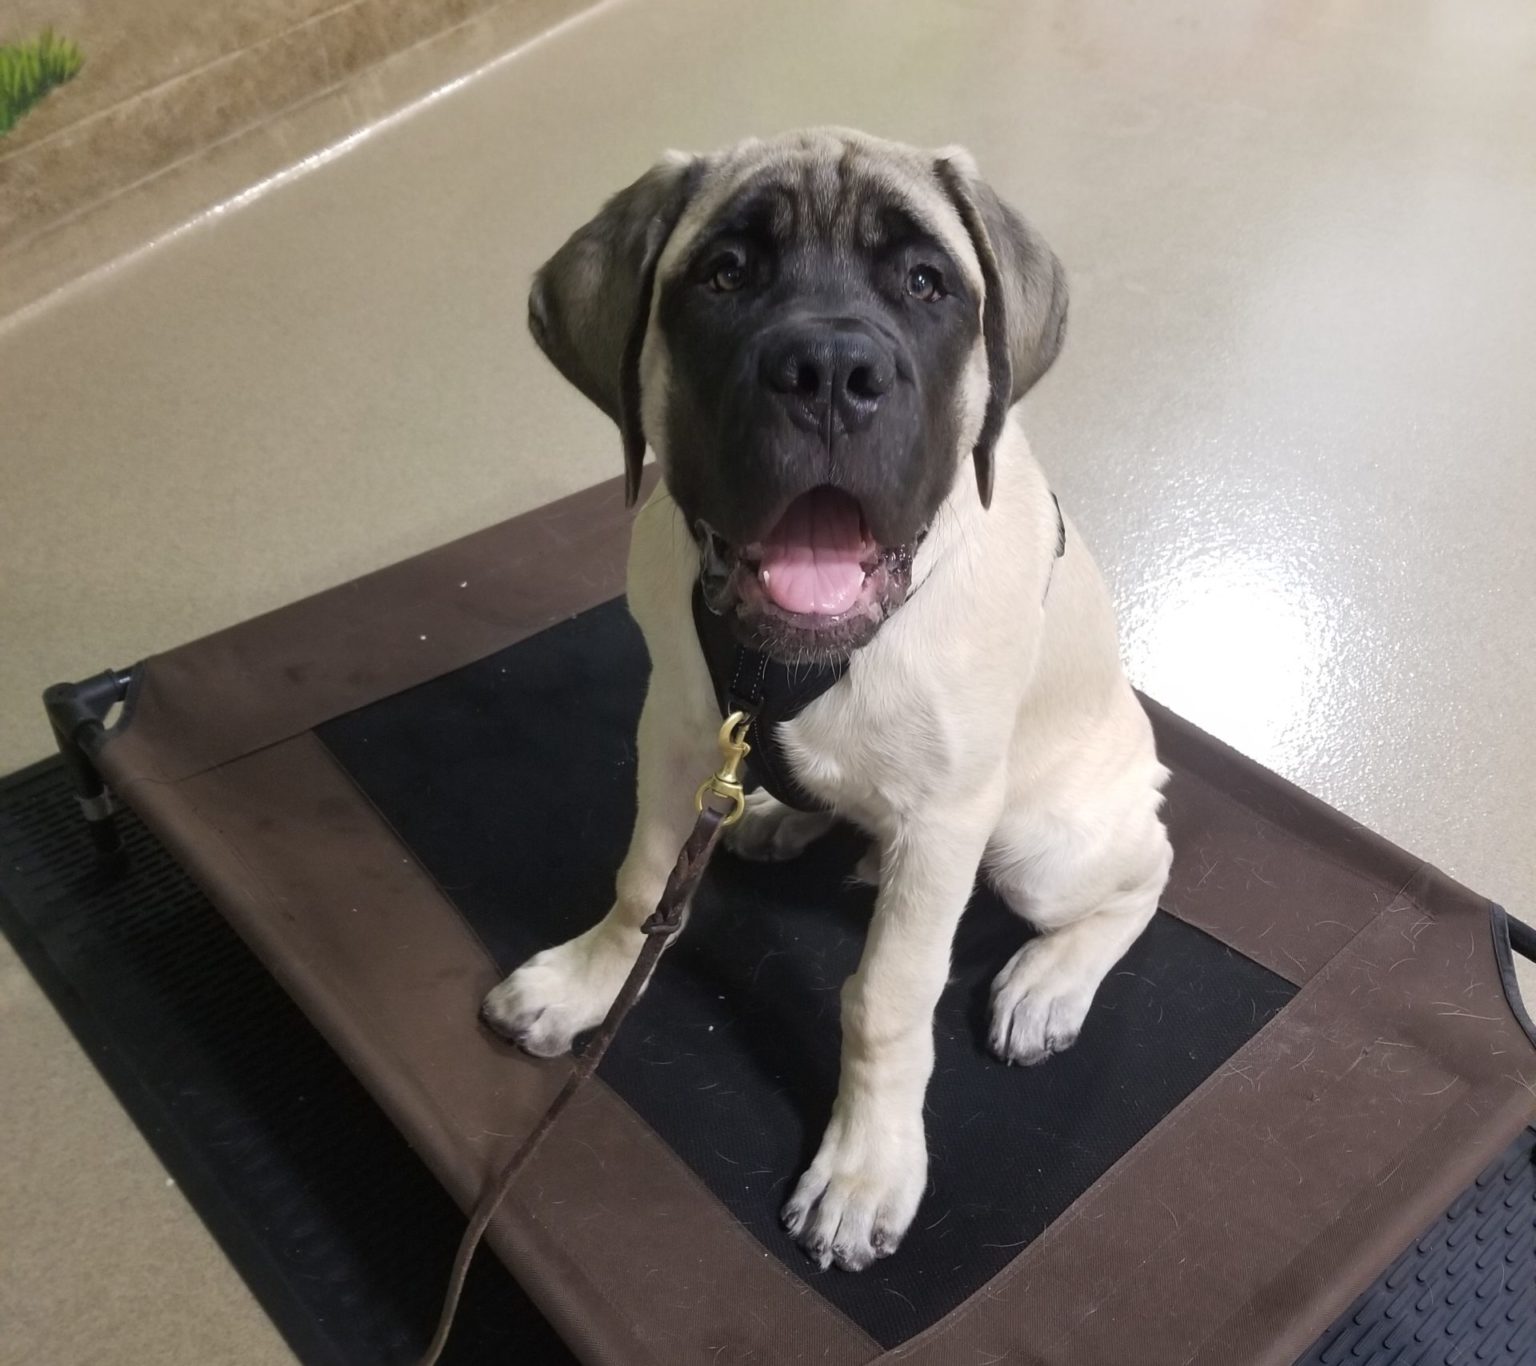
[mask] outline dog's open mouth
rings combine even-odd
[[[869,641],[888,616],[905,601],[910,587],[912,546],[881,546],[870,533],[857,499],[842,490],[823,485],[797,497],[763,538],[748,545],[732,545],[705,523],[698,524],[705,603],[715,614],[732,614],[742,640],[787,662],[845,655]]]

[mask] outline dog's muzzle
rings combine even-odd
[[[825,484],[795,498],[762,539],[745,545],[732,544],[702,520],[694,527],[701,555],[701,586],[707,607],[717,615],[731,615],[740,641],[786,662],[844,657],[867,642],[909,595],[915,545],[883,546],[871,536],[857,500],[845,491]]]

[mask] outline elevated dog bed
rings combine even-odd
[[[795,864],[760,869],[720,856],[689,924],[592,1084],[525,1174],[492,1229],[492,1246],[577,1357],[588,1363],[870,1362],[1197,1363],[1452,1359],[1402,1356],[1394,1330],[1425,1331],[1427,1351],[1474,1330],[1500,1361],[1529,1361],[1533,1216],[1517,1196],[1474,1222],[1503,1230],[1448,1282],[1476,1311],[1457,1320],[1401,1262],[1428,1238],[1435,1278],[1453,1276],[1433,1229],[1488,1189],[1522,1191],[1536,1109],[1536,1049],[1513,987],[1508,922],[1498,908],[1151,704],[1165,763],[1176,867],[1155,924],[1107,981],[1078,1046],[1039,1069],[1003,1069],[979,1045],[986,981],[1022,938],[1021,925],[981,893],[966,916],[937,1025],[938,1061],[927,1111],[933,1175],[915,1227],[898,1255],[858,1275],[815,1271],[777,1226],[777,1209],[820,1133],[837,1080],[837,987],[856,961],[871,894],[847,885],[859,842],[836,835]],[[111,844],[96,772],[198,883],[462,1206],[467,1206],[553,1096],[569,1064],[528,1060],[479,1026],[478,1000],[519,959],[588,925],[606,909],[632,812],[633,732],[646,673],[643,649],[619,602],[627,528],[617,488],[605,486],[49,699],[89,815]],[[436,1289],[447,1269],[436,1243],[415,1272]],[[120,692],[124,711],[109,730],[98,722]]]

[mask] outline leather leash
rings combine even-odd
[[[736,711],[726,719],[719,733],[722,767],[701,785],[694,799],[698,814],[654,911],[640,927],[645,938],[638,955],[607,1014],[577,1058],[564,1085],[479,1200],[463,1234],[455,1256],[436,1332],[417,1366],[436,1366],[447,1344],[471,1262],[493,1218],[519,1176],[561,1115],[597,1068],[624,1019],[638,999],[663,953],[683,924],[696,889],[725,830],[741,818],[746,803],[740,770],[750,749],[746,739],[755,717],[750,711]],[[710,803],[714,797],[730,804],[723,808]]]

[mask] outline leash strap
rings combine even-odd
[[[638,999],[669,942],[681,928],[694,893],[733,813],[704,803],[655,909],[641,927],[645,938],[635,962],[601,1025],[581,1052],[561,1090],[479,1200],[457,1249],[436,1331],[418,1366],[436,1366],[447,1344],[471,1261],[491,1222],[517,1178],[588,1078],[595,1072],[624,1019]]]

